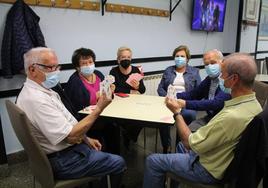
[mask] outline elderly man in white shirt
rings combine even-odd
[[[54,174],[57,179],[69,179],[90,176],[103,176],[110,174],[112,178],[112,183],[113,187],[119,187],[121,176],[126,168],[125,162],[123,158],[119,156],[107,153],[101,152],[101,145],[99,141],[88,137],[86,137],[86,133],[91,127],[102,111],[112,101],[105,94],[100,97],[95,110],[79,122],[72,115],[65,107],[57,93],[50,89],[59,82],[59,66],[56,54],[53,50],[48,48],[39,47],[29,50],[24,56],[24,66],[27,74],[27,78],[23,88],[17,99],[17,105],[26,113],[33,125],[31,128],[33,134],[37,139],[45,153],[46,153],[51,164]]]

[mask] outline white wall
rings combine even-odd
[[[255,52],[256,40],[257,30],[257,26],[248,26],[244,27],[242,24],[241,38],[240,47],[240,52],[250,53],[254,53]]]
[[[224,32],[209,33],[197,31],[191,31],[190,27],[192,7],[192,1],[186,0],[181,2],[172,15],[172,22],[167,18],[156,17],[114,13],[108,13],[107,11],[103,17],[100,12],[96,12],[77,10],[37,7],[33,7],[34,11],[41,17],[40,25],[46,41],[47,46],[55,49],[58,55],[60,63],[70,63],[71,57],[73,50],[82,46],[91,48],[96,52],[97,60],[111,60],[116,58],[116,52],[119,46],[126,45],[132,48],[134,57],[139,58],[166,56],[170,56],[174,48],[181,44],[185,44],[189,46],[192,54],[201,54],[205,51],[211,49],[216,48],[225,53],[235,52],[238,14],[238,0],[228,1],[226,11]],[[10,125],[4,106],[4,99],[0,100],[2,122],[6,149],[8,154],[18,151],[21,147],[16,138]],[[169,5],[169,1],[165,0],[140,0],[130,1],[109,0],[110,3],[130,2],[131,5],[140,6],[146,6],[151,8],[168,9]],[[145,72],[163,70],[174,62],[168,61],[162,62],[143,63],[142,65]],[[1,42],[4,28],[5,17],[11,5],[0,3],[0,40]],[[65,82],[73,70],[70,70],[61,75],[61,81]],[[192,65],[198,65],[202,64],[201,58],[190,61]],[[101,67],[100,70],[107,75],[111,67]]]
[[[100,12],[77,10],[37,7],[32,7],[35,12],[41,17],[40,25],[46,41],[47,46],[55,49],[59,57],[60,63],[70,63],[71,56],[74,49],[84,46],[92,49],[96,52],[97,60],[108,60],[115,59],[117,48],[123,45],[126,45],[132,48],[134,57],[140,58],[164,56],[170,56],[174,48],[181,44],[185,44],[189,46],[192,54],[201,54],[205,51],[212,48],[217,48],[225,52],[233,52],[235,48],[236,36],[236,28],[238,12],[238,0],[234,0],[227,3],[224,32],[209,33],[197,31],[191,31],[190,27],[192,7],[192,1],[182,1],[172,15],[171,23],[168,18],[134,15],[129,14],[113,13],[106,12],[104,16],[101,16]],[[136,0],[131,3],[137,6],[145,6],[155,8],[159,8],[168,10],[169,5],[169,1],[163,0],[149,0],[145,2],[140,0]],[[2,39],[5,17],[11,5],[7,4],[0,4],[0,42]],[[112,2],[123,2],[113,0]]]
[[[266,40],[259,40],[258,42],[258,46],[257,51],[268,51],[268,41]],[[263,58],[268,57],[268,53],[260,53],[262,54],[258,54],[257,57],[258,59],[262,59]],[[268,7],[268,0],[262,0],[262,6],[264,6]]]

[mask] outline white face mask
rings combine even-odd
[[[219,86],[220,88],[224,93],[231,94],[232,89],[230,88],[226,88],[224,85],[224,81],[225,83],[224,79],[223,79],[219,77]],[[228,80],[231,76],[227,78]]]
[[[218,77],[220,75],[221,69],[219,64],[217,63],[215,64],[210,64],[205,66],[206,73],[207,73],[209,77],[214,78]]]
[[[56,70],[58,71],[48,72],[50,73],[44,73],[46,77],[45,81],[44,81],[41,83],[43,87],[48,88],[46,89],[50,89],[56,86],[59,82],[59,75],[60,71]]]
[[[91,64],[93,65],[89,65],[80,67],[80,69],[81,73],[85,76],[88,76],[94,73],[95,68],[95,64]]]
[[[186,64],[186,58],[184,57],[182,57],[178,56],[180,57],[175,57],[175,61],[174,59],[176,67],[180,68],[185,66]]]

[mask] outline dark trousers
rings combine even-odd
[[[120,127],[114,123],[108,121],[104,119],[98,119],[94,124],[92,128],[87,132],[87,136],[94,138],[99,140],[103,146],[103,151],[106,152],[114,154],[120,154]]]
[[[95,177],[99,177],[109,175],[111,175],[111,181],[114,188],[120,187],[121,176],[126,169],[126,165],[124,159],[120,156],[103,152],[101,151],[97,151],[91,148],[87,144],[82,143],[82,144],[75,145],[61,151],[53,153],[48,155],[49,160],[51,164],[55,178],[58,179],[73,179],[90,176]]]

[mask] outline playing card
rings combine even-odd
[[[170,84],[168,87],[167,93],[167,97],[172,99],[176,99],[177,98],[176,95],[176,88],[172,85]]]
[[[101,83],[100,81],[100,94],[104,93],[103,92],[107,94],[105,95],[109,98],[113,97],[112,96],[112,94],[111,87],[110,87],[113,82],[114,84],[115,79],[114,76],[110,75],[107,75]]]
[[[144,75],[143,77],[142,75],[138,73],[134,73],[130,75],[126,81],[126,84],[127,82],[130,86],[132,81],[133,80],[141,81],[139,80],[143,79]]]

